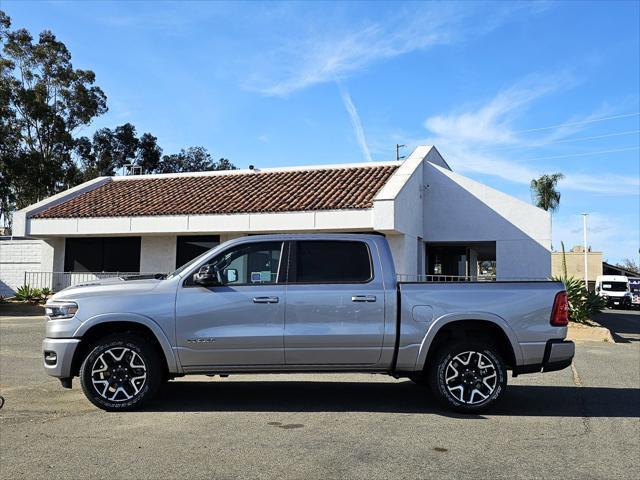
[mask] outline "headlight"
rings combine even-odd
[[[49,318],[54,319],[61,319],[70,318],[74,316],[78,309],[78,305],[74,302],[62,302],[60,303],[56,303],[46,304],[45,307],[46,314]]]

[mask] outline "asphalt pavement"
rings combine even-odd
[[[579,343],[573,367],[556,373],[525,375],[512,379],[503,403],[486,415],[460,416],[439,408],[426,392],[411,382],[378,375],[238,375],[223,379],[194,376],[170,382],[156,401],[143,411],[128,413],[107,413],[93,407],[82,395],[76,378],[73,390],[66,390],[42,372],[40,352],[44,317],[0,316],[0,394],[7,400],[0,412],[0,478],[183,478],[323,478],[395,479],[400,478],[638,478],[640,451],[640,312],[605,312],[596,319],[612,330],[617,343],[589,342]]]

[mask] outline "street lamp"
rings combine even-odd
[[[584,259],[584,277],[585,287],[588,291],[589,286],[588,283],[588,269],[587,246],[587,219],[588,213],[582,213],[583,219],[583,247],[584,255],[583,253]]]

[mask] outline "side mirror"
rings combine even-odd
[[[193,277],[194,283],[204,286],[208,286],[221,285],[222,283],[219,272],[213,265],[203,265],[199,270]]]

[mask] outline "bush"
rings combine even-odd
[[[570,321],[581,323],[585,323],[591,316],[605,308],[606,304],[603,298],[598,295],[594,292],[588,292],[583,281],[572,277],[567,278],[563,277],[553,277],[552,280],[556,281],[560,281],[564,283],[568,295],[569,311],[569,317]]]
[[[17,289],[15,296],[16,300],[23,301],[33,302],[37,303],[43,300],[43,290],[37,288],[33,288],[28,285],[23,285]]]

